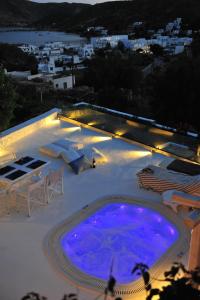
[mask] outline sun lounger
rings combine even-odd
[[[200,197],[191,195],[186,193],[174,190],[169,190],[162,193],[163,202],[164,204],[170,206],[176,213],[179,206],[185,206],[193,208],[197,208],[200,209]]]
[[[137,174],[140,186],[141,187],[148,189],[152,189],[154,191],[161,193],[168,190],[172,190],[172,189],[181,191],[194,195],[200,195],[200,175],[192,176],[187,175],[172,171],[157,166],[151,165],[150,165],[145,168],[139,172]]]

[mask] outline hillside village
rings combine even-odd
[[[13,70],[11,72],[7,72],[8,75],[17,79],[24,79],[29,81],[39,79],[52,85],[54,89],[70,89],[75,87],[76,81],[72,70],[81,70],[86,67],[84,63],[85,61],[95,57],[95,51],[99,49],[104,49],[108,48],[115,49],[121,42],[123,47],[133,52],[138,51],[144,53],[151,54],[151,45],[159,45],[163,50],[163,54],[171,56],[177,55],[184,52],[192,42],[192,30],[183,31],[181,26],[182,22],[182,18],[178,18],[173,21],[168,23],[165,27],[157,30],[146,29],[145,34],[149,36],[148,38],[143,37],[133,38],[144,25],[142,21],[134,22],[129,28],[129,34],[109,35],[108,30],[102,26],[98,26],[88,27],[86,31],[92,33],[92,37],[81,45],[65,43],[66,42],[50,42],[39,46],[28,44],[19,45],[19,48],[28,55],[33,55],[37,59],[38,65],[38,74],[31,75],[30,69],[24,72]]]

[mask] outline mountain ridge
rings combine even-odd
[[[71,30],[76,31],[85,26],[91,26],[100,25],[105,26],[112,31],[116,31],[124,30],[130,24],[136,21],[143,21],[150,26],[155,27],[161,26],[178,17],[182,17],[185,23],[194,28],[200,28],[200,0],[144,0],[118,1],[106,2],[93,5],[89,4],[77,3],[38,3],[25,0],[1,0],[0,5],[0,26],[34,26],[44,28],[50,28],[61,29],[67,31]]]

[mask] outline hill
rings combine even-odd
[[[25,0],[0,0],[0,26],[31,26],[36,25],[41,26],[50,26],[50,27],[54,26],[54,19],[59,20],[61,19],[64,22],[66,18],[72,19],[77,14],[81,13],[83,8],[90,6],[86,4],[56,3],[46,3],[42,4]]]
[[[93,5],[77,3],[51,3],[41,4],[25,0],[0,0],[0,26],[18,26],[20,25],[46,27],[50,28],[63,29],[67,31],[76,31],[85,26],[98,25],[104,25],[113,32],[124,29],[133,22],[141,20],[145,22],[152,27],[158,27],[177,17],[182,17],[184,21],[189,27],[196,28],[200,27],[200,0],[144,0],[120,1],[107,2],[99,4]]]

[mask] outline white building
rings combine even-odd
[[[106,30],[105,27],[101,26],[91,26],[93,27],[88,27],[87,30],[88,32],[92,31],[97,33],[103,36],[106,36],[108,32],[107,28]]]
[[[44,44],[46,45],[45,46],[50,48],[53,49],[64,48],[65,47],[65,43],[63,42],[48,42]]]
[[[92,44],[94,48],[104,48],[109,43],[111,47],[115,47],[117,46],[119,41],[123,41],[127,42],[128,40],[128,35],[111,35],[113,36],[99,37],[95,37],[91,38],[91,44]]]
[[[84,45],[84,46],[80,48],[79,53],[80,56],[84,58],[90,59],[94,54],[94,48],[92,44],[88,44]]]
[[[132,24],[132,28],[138,28],[142,26],[143,24],[143,22],[141,21],[137,21]]]
[[[129,42],[132,50],[142,49],[144,51],[149,51],[149,46],[151,45],[155,45],[155,44],[159,45],[172,54],[178,54],[184,51],[184,47],[189,45],[192,41],[192,38],[190,37],[174,37],[158,35],[153,35],[157,37],[156,38],[148,39],[143,38],[139,39],[131,40]]]
[[[59,89],[61,90],[73,88],[73,87],[75,84],[75,76],[74,79],[72,75],[68,75],[70,76],[56,76],[48,77],[45,79],[53,84],[54,89],[59,90]]]
[[[182,18],[177,18],[172,22],[170,22],[167,24],[165,30],[166,28],[166,32],[171,32],[175,30],[176,31],[177,29],[178,33],[181,28],[181,26]]]
[[[63,67],[57,67],[55,64],[55,62],[50,62],[46,63],[39,63],[38,66],[38,71],[44,73],[48,73],[55,74],[59,72],[62,72],[63,71]]]
[[[143,49],[145,52],[145,48],[147,51],[148,45],[148,40],[144,38],[139,38],[141,39],[137,39],[131,40],[129,41],[131,49],[135,51],[138,49]]]
[[[39,51],[39,47],[38,47],[34,45],[28,44],[24,44],[18,47],[19,48],[24,52],[28,54],[37,54]]]
[[[177,45],[176,47],[175,45],[174,54],[176,55],[181,53],[184,52],[184,46],[182,45]]]
[[[31,75],[31,71],[15,71],[7,72],[7,70],[5,70],[5,73],[6,75],[11,77],[14,78],[24,80],[22,79],[27,79],[29,75],[30,76]]]

